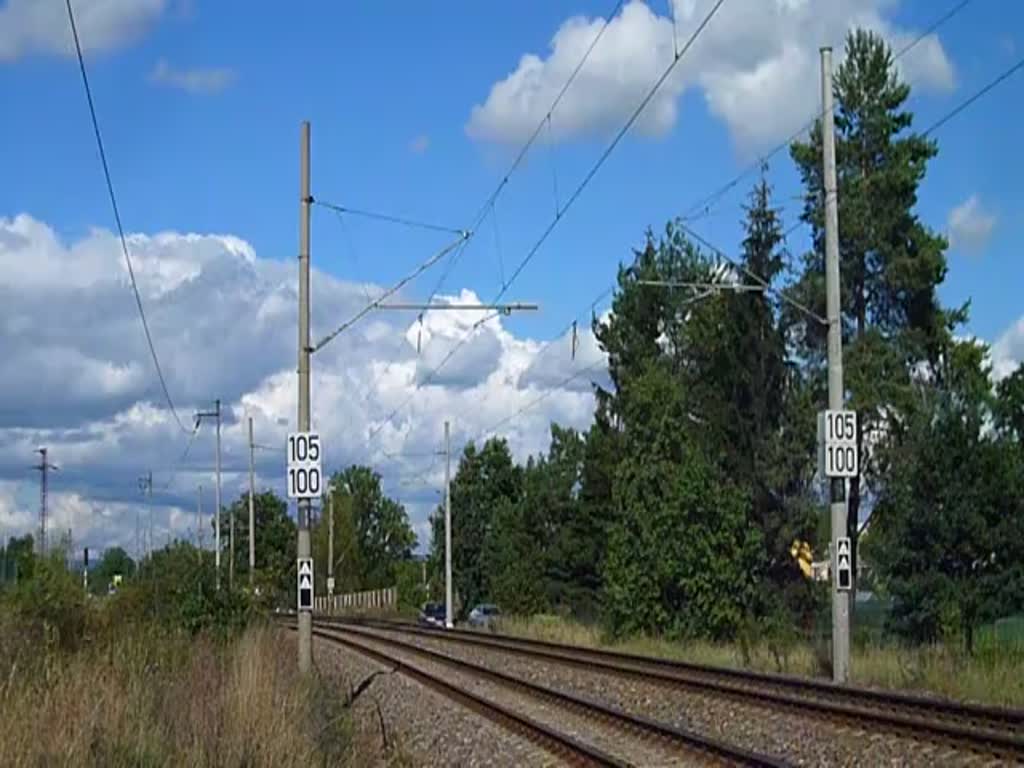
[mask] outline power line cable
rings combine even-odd
[[[488,322],[501,314],[499,311],[488,315],[475,322],[464,336],[455,344],[438,365],[429,372],[420,383],[420,386],[429,384],[440,371],[451,359],[468,339],[481,327]],[[396,414],[406,406],[418,393],[418,387],[386,416],[379,426],[371,431],[367,440],[368,444],[389,424]]]
[[[1024,57],[1009,68],[1005,70],[968,98],[963,101],[936,121],[924,131],[922,135],[927,136],[936,131],[962,112],[968,108],[985,95],[1024,67]]]
[[[313,204],[326,208],[340,214],[347,214],[400,225],[412,228],[450,233],[460,235],[465,234],[463,230],[414,219],[344,206],[316,199],[312,199]]]
[[[197,423],[191,434],[184,450],[175,464],[172,469],[168,480],[159,487],[160,492],[168,490],[176,478],[181,467],[187,458],[198,434],[200,425]]]
[[[360,260],[354,244],[354,240],[347,226],[343,215],[335,210],[335,214],[342,232],[343,239],[348,248],[352,260],[358,268],[360,265]],[[367,304],[371,304],[373,300],[370,295],[367,283],[361,280],[360,282]]]
[[[493,213],[495,203],[512,175],[518,168],[540,134],[543,128],[580,72],[614,17],[624,4],[624,0],[617,0],[607,18],[553,101],[544,117],[540,120],[529,138],[520,149],[511,166],[502,179],[474,216],[470,227],[463,230],[450,230],[421,222],[373,212],[361,211],[356,214],[411,225],[456,232],[463,236],[438,281],[428,296],[427,304],[432,303],[486,217],[489,212]],[[373,308],[386,297],[382,296],[363,310],[358,316],[315,347],[320,347]],[[339,212],[356,213],[356,210],[320,201],[313,201]],[[414,273],[414,278],[438,261],[440,257],[429,259],[425,266]]]
[[[503,418],[471,439],[474,442],[493,433],[502,426],[535,407],[579,377],[607,363],[606,359],[602,358],[578,370],[561,380],[556,386],[545,391],[540,395],[513,413]]]
[[[611,22],[623,7],[625,0],[616,0],[610,12],[604,16],[605,21],[570,74],[543,117],[539,121],[528,139],[519,150],[511,165],[495,188],[478,210],[472,219],[473,223],[469,228],[470,232],[475,234],[489,212],[493,213],[496,202],[512,176],[518,169],[526,156],[540,135],[545,125],[549,123],[551,115],[557,108],[607,30]],[[453,256],[441,277],[428,298],[429,304],[439,291],[461,257],[469,243],[469,238]]]
[[[727,254],[684,222],[680,221],[676,224],[698,242],[713,252],[716,256],[742,272],[760,286],[767,292],[775,294],[783,301],[823,325],[827,325],[827,320],[798,300],[791,297],[784,290],[777,288],[745,265],[739,260]],[[780,235],[783,239],[800,225],[799,223],[792,226]]]
[[[566,213],[576,201],[619,144],[681,60],[691,48],[726,0],[717,0],[683,46],[673,57],[671,61],[585,176],[561,209],[550,222],[533,246],[519,263],[508,280],[491,303],[498,303],[526,267],[532,260]],[[476,322],[439,364],[428,374],[423,383],[428,383],[468,340],[484,321]],[[415,395],[415,391],[394,409],[377,429],[371,431],[368,441],[372,441],[401,409],[410,402]],[[531,138],[531,143],[544,127],[543,119]],[[513,167],[514,169],[526,151],[521,151]],[[495,192],[500,192],[507,180],[507,175]],[[558,96],[564,95],[568,82]],[[574,75],[578,72],[581,65],[574,71]]]
[[[921,133],[920,137],[928,137],[971,106],[984,96],[1015,74],[1024,68],[1024,57],[1006,69],[1001,71],[998,75],[940,117]],[[845,183],[856,183],[866,178],[868,174],[861,170],[846,179]],[[797,227],[805,222],[801,219],[782,234],[784,238]],[[693,230],[681,222],[681,227],[695,237],[700,238]],[[838,195],[838,189],[834,193]]]
[[[345,330],[353,325],[367,314],[380,306],[382,302],[431,267],[447,254],[466,241],[469,236],[469,232],[461,232],[459,239],[449,244],[440,250],[420,265],[412,272],[404,277],[391,287],[386,290],[375,300],[366,306],[347,321],[325,336],[311,348],[311,352],[315,353]]]
[[[588,312],[592,314],[614,290],[618,283],[613,283],[605,288],[583,307],[556,335],[542,343],[534,354],[531,365],[536,365],[547,352],[570,331],[577,322]],[[383,456],[394,460],[405,457],[424,455],[404,452],[397,453],[382,451]],[[577,373],[582,374],[584,370]]]
[[[66,0],[66,6],[93,128],[104,175],[122,250],[127,267],[133,292],[146,339],[165,399],[176,422],[183,432],[189,433],[178,414],[170,394],[157,354],[143,306],[134,271],[121,219],[100,129],[73,11],[71,0]]]
[[[575,202],[622,140],[681,60],[691,48],[726,0],[718,0],[691,35],[684,46],[675,54],[669,64],[632,113],[628,119],[568,199],[566,203],[551,221],[540,237],[515,269],[505,286],[495,299],[494,303],[500,300],[540,249],[567,211]]]
[[[744,179],[757,170],[780,152],[788,147],[808,130],[814,126],[815,122],[823,117],[823,112],[819,109],[809,120],[783,141],[740,171],[737,175],[723,185],[694,204],[684,213],[683,218],[691,220],[698,215],[707,215],[712,207]],[[911,51],[930,35],[953,18],[975,0],[961,0],[936,19],[912,40],[893,56],[893,61],[898,60]]]
[[[783,300],[822,324],[828,324],[825,319],[798,301],[788,296],[785,292],[770,285],[762,278],[745,267],[698,233],[683,221],[679,221],[678,226],[703,245],[713,251],[721,258],[740,269],[767,290],[773,292]],[[1022,69],[1024,69],[1024,59],[1023,57],[943,115],[922,132],[921,137],[929,136],[975,103],[981,98]],[[782,234],[783,240],[802,223],[802,220],[795,223]],[[853,182],[863,179],[866,175],[860,172],[848,181]],[[969,0],[957,7],[962,8]]]

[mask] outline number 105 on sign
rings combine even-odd
[[[827,410],[819,413],[818,425],[819,469],[826,478],[843,478],[854,477],[858,474],[857,419],[854,411]]]
[[[322,492],[321,447],[319,435],[311,432],[289,433],[287,444],[287,478],[289,498],[302,499],[311,499],[319,497]]]

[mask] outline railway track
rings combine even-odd
[[[540,745],[573,764],[598,766],[667,765],[783,766],[789,764],[776,758],[751,752],[674,726],[631,714],[602,703],[519,679],[491,669],[377,633],[369,628],[319,623],[314,627],[314,635],[326,641],[336,643],[390,666]],[[444,667],[449,671],[444,677],[430,668]],[[483,694],[478,681],[486,681]],[[410,662],[411,655],[423,662]]]
[[[850,686],[841,686],[820,680],[745,671],[560,644],[483,632],[426,628],[406,622],[317,618],[321,624],[363,626],[433,638],[558,664],[573,665],[608,674],[629,676],[650,683],[686,688],[772,708],[783,709],[862,729],[874,728],[922,742],[941,744],[959,751],[1024,764],[1024,710],[963,704],[915,695]]]

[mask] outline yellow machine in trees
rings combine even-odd
[[[813,570],[813,552],[808,542],[795,539],[790,549],[791,556],[796,560],[798,565],[805,577],[811,578]]]

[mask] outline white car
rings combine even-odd
[[[492,627],[494,620],[500,616],[500,612],[497,606],[492,604],[479,604],[472,609],[467,620],[470,626],[488,628]]]

